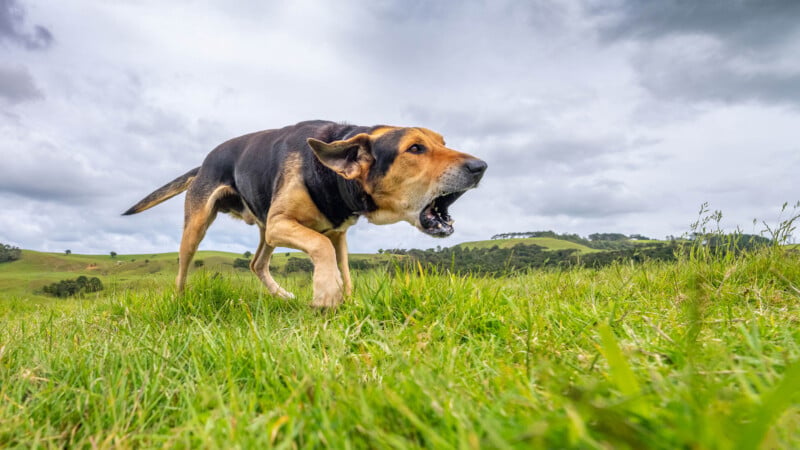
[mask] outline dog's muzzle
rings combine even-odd
[[[454,221],[449,214],[448,209],[464,192],[475,187],[484,175],[487,165],[484,161],[473,157],[454,171],[447,173],[442,182],[442,192],[433,199],[434,200],[424,207],[419,216],[420,229],[425,233],[435,237],[446,237],[454,233]]]

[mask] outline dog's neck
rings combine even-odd
[[[359,181],[345,179],[324,165],[313,155],[308,155],[308,165],[304,167],[304,179],[306,187],[312,199],[319,210],[329,221],[333,228],[337,228],[350,219],[376,210],[377,208],[372,198],[367,194]]]
[[[351,180],[347,180],[341,177],[337,177],[337,184],[339,193],[344,203],[353,215],[362,215],[369,212],[375,211],[377,207],[372,198],[363,188],[359,183]]]

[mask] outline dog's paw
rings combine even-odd
[[[289,292],[284,289],[280,287],[278,287],[278,289],[274,292],[272,292],[272,295],[280,298],[289,300],[290,299],[295,299],[295,295],[293,293]]]
[[[333,279],[326,282],[315,282],[313,299],[311,305],[313,308],[332,308],[337,306],[343,302],[343,292],[341,279],[338,277],[333,277]]]
[[[267,278],[262,280],[266,286],[268,291],[272,296],[277,297],[283,299],[294,299],[296,295],[286,290],[279,285],[270,277]]]
[[[321,295],[315,295],[312,301],[311,306],[314,308],[324,309],[327,308],[335,308],[343,302],[343,297],[341,291],[338,291],[327,294]]]

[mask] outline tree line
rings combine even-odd
[[[402,263],[414,267],[420,266],[424,268],[461,274],[471,274],[497,276],[511,275],[532,269],[582,267],[599,268],[620,262],[630,262],[637,263],[647,260],[674,261],[681,252],[687,252],[694,246],[700,246],[719,253],[748,251],[771,244],[771,240],[760,236],[742,234],[698,236],[693,239],[649,242],[614,247],[613,242],[623,242],[598,240],[592,248],[605,249],[599,252],[583,253],[575,249],[550,250],[539,245],[520,243],[510,248],[502,248],[497,245],[487,248],[454,247],[423,250],[388,249],[382,253],[403,256]],[[570,241],[580,243],[583,238],[567,235]],[[365,268],[387,267],[384,261]],[[554,235],[561,240],[566,235]]]
[[[585,238],[577,234],[564,233],[560,234],[550,230],[545,231],[517,232],[496,234],[490,238],[493,240],[502,239],[525,238],[550,238],[568,241],[591,248],[601,250],[621,250],[632,249],[637,245],[635,241],[650,240],[646,236],[639,234],[626,235],[621,233],[594,233]]]
[[[278,269],[278,268],[270,264],[270,272],[279,273],[287,274],[297,272],[307,272],[309,273],[313,271],[313,264],[309,259],[290,256],[282,269]],[[236,258],[233,263],[234,268],[245,270],[249,270],[251,260],[243,258]]]
[[[439,271],[448,271],[452,273],[497,276],[507,276],[533,269],[581,267],[600,268],[622,260],[640,261],[651,259],[668,261],[674,260],[677,244],[660,242],[634,248],[588,253],[582,253],[575,249],[550,250],[538,245],[521,243],[509,248],[494,246],[487,248],[452,247],[439,250],[414,250],[403,251],[395,249],[386,253],[406,255],[406,262],[411,265]]]

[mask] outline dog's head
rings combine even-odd
[[[437,237],[446,237],[453,233],[453,221],[448,212],[448,207],[467,190],[476,187],[487,166],[485,162],[470,155],[447,148],[441,135],[425,128],[378,127],[367,133],[362,133],[348,139],[327,143],[310,137],[307,142],[321,162],[344,178],[357,181],[372,198],[377,208],[365,215],[371,223],[384,224],[406,221],[425,233]]]

